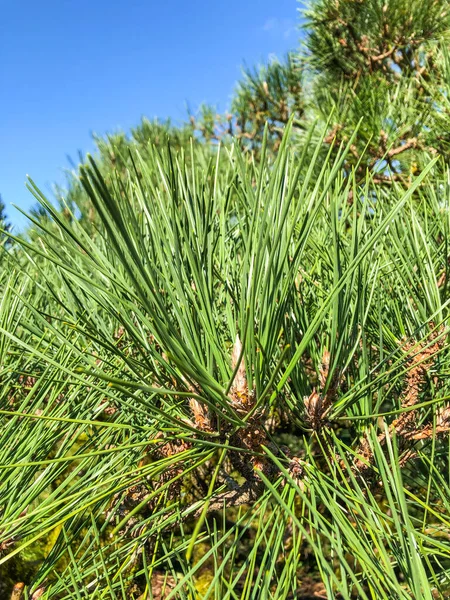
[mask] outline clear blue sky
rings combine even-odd
[[[195,110],[201,102],[215,103],[221,111],[226,108],[244,62],[250,65],[266,60],[272,53],[281,56],[289,49],[298,47],[299,4],[294,0],[193,0],[186,2],[179,0],[2,0],[1,5],[0,34],[0,192],[16,230],[23,228],[25,221],[9,204],[14,203],[27,210],[35,201],[24,185],[27,172],[50,197],[52,182],[64,182],[63,169],[69,166],[67,156],[76,157],[78,149],[84,152],[93,150],[91,135],[126,129],[138,123],[141,117],[171,117],[175,122],[186,118],[186,102]]]

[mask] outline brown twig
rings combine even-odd
[[[418,141],[416,137],[415,137],[408,139],[405,143],[393,148],[391,148],[387,153],[387,157],[391,158],[400,154],[412,148],[416,148],[418,143]]]

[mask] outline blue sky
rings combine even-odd
[[[175,122],[185,119],[187,102],[195,110],[201,102],[215,103],[221,111],[226,108],[244,62],[250,65],[266,60],[272,54],[283,56],[287,50],[298,47],[299,5],[296,0],[228,0],[222,3],[211,0],[159,0],[41,0],[2,0],[1,5],[0,34],[0,191],[15,229],[22,229],[26,221],[9,204],[16,204],[25,210],[34,204],[34,199],[24,186],[27,172],[49,197],[53,182],[64,182],[63,170],[69,167],[67,156],[76,157],[78,150],[85,152],[93,150],[91,134],[125,130],[138,123],[141,117],[171,117]]]

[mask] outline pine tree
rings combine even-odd
[[[0,270],[1,385],[0,390],[0,595],[16,593],[30,600],[96,597],[114,600],[181,599],[291,600],[295,598],[432,600],[450,595],[450,378],[450,181],[448,159],[450,61],[447,46],[447,2],[316,0],[307,13],[306,51],[248,72],[240,83],[230,113],[219,117],[210,106],[181,128],[145,121],[132,132],[98,140],[98,158],[83,160],[56,207],[30,182],[41,207],[33,234],[21,240],[11,269]],[[29,571],[16,568],[31,555]]]
[[[6,207],[1,195],[0,196],[0,228],[5,231],[9,231],[10,229],[10,225],[6,212]]]
[[[406,181],[421,170],[431,156],[438,154],[446,161],[450,159],[450,136],[445,133],[450,123],[450,115],[448,93],[449,61],[446,43],[449,39],[450,13],[447,0],[385,0],[313,0],[305,12],[303,48],[292,51],[283,62],[273,61],[262,67],[246,70],[235,91],[230,114],[219,116],[211,109],[202,111],[201,118],[194,123],[205,139],[227,140],[232,135],[255,154],[262,145],[264,126],[268,127],[268,148],[276,152],[285,126],[290,119],[299,144],[306,139],[312,123],[318,121],[328,125],[324,151],[332,147],[335,155],[341,145],[350,143],[349,152],[344,165],[348,174],[355,167],[358,179],[363,180],[367,167],[377,183],[392,184],[393,180]]]
[[[393,179],[405,179],[410,173],[414,174],[430,154],[442,153],[447,155],[446,141],[436,135],[435,122],[448,115],[448,102],[443,89],[446,84],[445,42],[449,39],[450,17],[448,2],[441,0],[318,0],[313,2],[306,14],[308,32],[306,39],[308,65],[312,68],[314,104],[321,119],[328,119],[332,113],[327,139],[330,144],[348,143],[354,132],[358,132],[350,147],[351,153],[346,166],[356,167],[360,177],[364,177],[366,167],[376,174],[377,181],[391,183]]]
[[[273,59],[267,64],[252,68],[247,67],[244,71],[242,79],[238,82],[231,106],[231,112],[224,115],[217,114],[213,107],[201,106],[199,119],[191,116],[191,122],[206,142],[223,141],[238,140],[243,148],[257,154],[262,142],[265,127],[267,126],[269,148],[275,153],[279,148],[286,125],[291,121],[294,128],[305,128],[305,100],[303,88],[303,68],[299,56],[293,51],[281,61]]]

